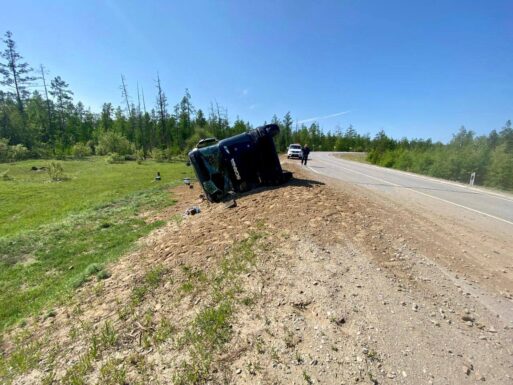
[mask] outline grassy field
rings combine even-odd
[[[9,180],[0,180],[0,330],[26,317],[43,311],[51,316],[51,305],[64,298],[87,280],[108,278],[109,274],[104,265],[126,252],[136,240],[163,223],[147,223],[138,215],[141,211],[154,210],[173,204],[167,188],[180,182],[183,177],[191,176],[192,170],[182,162],[170,163],[158,163],[146,161],[139,165],[135,162],[127,162],[120,164],[107,164],[103,158],[98,157],[80,161],[61,161],[67,180],[53,183],[46,171],[31,171],[31,167],[48,166],[49,161],[35,160],[9,164],[0,164],[0,175],[8,170]],[[158,170],[162,176],[162,183],[154,182],[154,176]]]
[[[347,153],[343,153],[337,154],[338,157],[343,159],[365,163],[369,164],[366,157],[367,157],[367,153],[363,152],[349,152]]]

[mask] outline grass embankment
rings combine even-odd
[[[47,384],[59,383],[83,385],[90,382],[91,376],[98,375],[98,383],[108,385],[158,383],[153,374],[153,365],[141,351],[141,346],[147,353],[162,349],[168,353],[175,350],[181,354],[177,358],[177,368],[170,379],[176,385],[208,383],[218,370],[221,352],[232,339],[234,322],[240,309],[253,305],[260,295],[244,287],[244,280],[248,273],[254,269],[258,261],[258,251],[266,250],[267,245],[258,243],[266,235],[263,231],[263,224],[259,224],[259,231],[251,233],[248,238],[235,244],[221,259],[207,270],[200,266],[182,264],[173,269],[164,265],[151,266],[132,286],[128,300],[117,304],[116,315],[100,322],[95,327],[89,322],[76,318],[82,312],[80,304],[76,305],[68,322],[73,323],[65,347],[59,339],[52,338],[52,333],[56,330],[46,329],[47,334],[30,335],[27,331],[20,331],[17,336],[16,349],[8,355],[0,356],[0,382],[10,384],[19,376],[26,374],[35,369],[44,375],[40,383]],[[165,305],[179,309],[183,303],[191,303],[192,299],[201,296],[204,302],[199,312],[193,311],[169,316],[155,312],[150,298],[165,298],[170,295],[171,299]],[[70,349],[75,343],[81,346],[78,357]],[[250,363],[248,370],[254,374],[258,366]],[[93,289],[96,296],[102,296],[99,291],[100,282]],[[72,362],[63,373],[62,362]],[[134,324],[139,328],[140,334],[133,335]],[[119,355],[120,352],[130,352],[127,356]]]
[[[118,257],[128,250],[136,240],[162,224],[161,222],[148,223],[139,215],[142,211],[155,210],[174,204],[167,189],[192,172],[182,163],[158,163],[147,161],[140,165],[134,162],[119,164],[107,164],[103,158],[92,158],[87,160],[62,162],[67,181],[53,183],[46,172],[31,171],[31,167],[48,166],[48,161],[35,160],[0,165],[0,173],[9,170],[10,180],[0,180],[0,330],[28,316],[41,312],[44,308],[61,299],[92,276],[97,275],[97,279],[108,278],[108,272],[103,269],[105,263]],[[157,184],[153,178],[157,171],[161,172],[163,181]],[[51,317],[51,309],[45,312]]]
[[[367,157],[367,153],[365,152],[350,152],[346,153],[340,153],[336,155],[340,158],[347,160],[360,162],[369,164],[371,162],[368,162]]]

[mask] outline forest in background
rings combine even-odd
[[[91,155],[109,155],[112,161],[152,158],[160,162],[187,153],[203,137],[225,138],[252,129],[252,125],[238,117],[231,123],[227,110],[217,103],[211,103],[207,111],[195,107],[188,89],[178,103],[171,105],[161,84],[161,80],[157,73],[151,102],[146,103],[144,91],[138,87],[131,91],[124,76],[120,75],[121,107],[108,102],[104,103],[100,112],[93,112],[81,102],[74,100],[74,93],[68,83],[58,75],[50,79],[47,70],[42,64],[36,69],[24,61],[10,32],[6,32],[3,40],[4,48],[0,55],[0,162],[9,162],[31,158],[80,158]],[[513,129],[509,119],[503,127],[485,136],[478,136],[472,131],[462,127],[447,144],[421,139],[392,139],[382,130],[372,139],[369,134],[359,134],[351,125],[347,129],[324,132],[316,121],[308,125],[295,123],[289,111],[282,119],[274,115],[270,122],[279,124],[281,129],[275,140],[278,151],[285,151],[290,143],[307,143],[314,151],[362,151],[368,153],[367,159],[374,164],[468,183],[471,173],[476,171],[476,183],[513,191]]]

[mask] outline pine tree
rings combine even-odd
[[[53,107],[48,95],[48,91],[45,74],[45,68],[41,63],[40,67],[41,79],[43,82],[43,87],[45,95],[46,111],[47,122],[46,123],[45,131],[43,134],[43,140],[46,142],[52,142],[54,138],[54,134],[52,114],[52,107]]]
[[[69,145],[71,143],[71,139],[67,132],[66,121],[67,113],[71,110],[72,104],[72,100],[73,92],[69,89],[69,85],[59,76],[56,76],[51,82],[50,93],[54,99],[55,106],[57,114],[59,118],[59,128],[60,130],[58,134],[60,138],[60,142],[65,146]]]
[[[180,147],[184,148],[183,147],[187,138],[188,138],[193,134],[192,129],[192,125],[193,115],[195,111],[194,107],[191,102],[191,96],[187,88],[185,94],[182,99],[179,105],[175,106],[175,117],[177,122],[177,126],[179,142]]]
[[[168,135],[166,127],[166,122],[168,118],[167,106],[168,106],[167,98],[161,86],[160,78],[158,74],[157,75],[156,85],[157,91],[156,106],[157,110],[156,110],[159,117],[158,134],[158,139],[161,145],[171,145],[171,135]]]
[[[15,97],[19,111],[23,114],[24,112],[24,102],[29,95],[28,88],[36,78],[30,75],[33,69],[27,63],[22,61],[23,57],[17,52],[16,44],[12,37],[12,33],[8,30],[5,34],[4,42],[6,46],[4,52],[0,53],[0,57],[4,59],[7,63],[0,63],[0,73],[3,78],[0,82],[0,84],[6,86],[13,91],[8,91],[8,95],[12,94]]]
[[[200,109],[197,110],[195,121],[195,125],[201,128],[202,128],[206,127],[207,123],[207,121],[205,118],[203,111]]]
[[[113,124],[112,116],[113,112],[113,107],[111,103],[104,103],[102,107],[102,110],[100,114],[100,120],[99,125],[102,132],[106,132],[112,130]]]

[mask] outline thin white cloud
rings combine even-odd
[[[247,96],[249,92],[250,91],[246,88],[247,89],[243,89],[241,93],[243,97],[244,96]]]
[[[250,110],[251,110],[255,109],[258,105],[257,104],[253,104],[248,107]]]
[[[331,118],[347,114],[351,111],[343,111],[341,112],[340,112],[328,115],[316,117],[309,118],[307,119],[299,120],[298,123],[304,123],[322,120]]]

